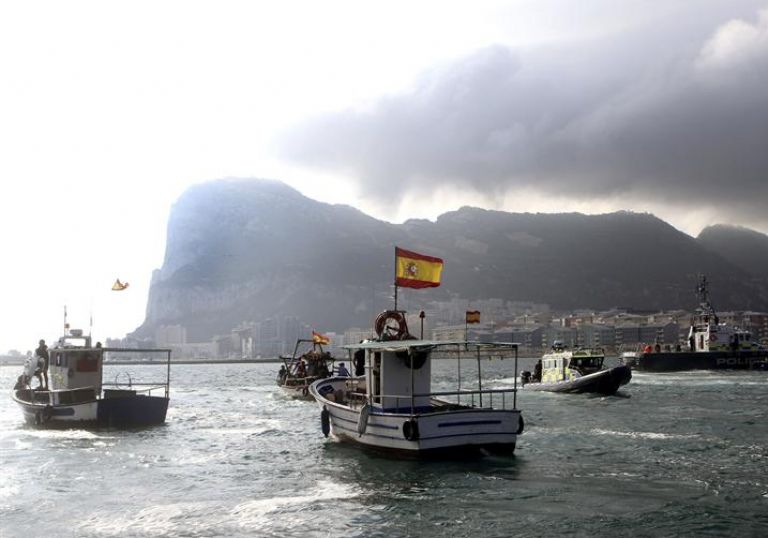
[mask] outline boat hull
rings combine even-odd
[[[294,399],[298,399],[306,401],[313,401],[314,399],[309,392],[309,386],[283,385],[279,385],[282,392],[287,396]]]
[[[659,372],[697,370],[721,370],[730,369],[753,370],[768,370],[768,353],[764,351],[743,351],[739,352],[725,351],[713,351],[711,352],[662,352],[638,353],[623,356],[623,362],[634,370]]]
[[[37,402],[26,401],[14,395],[13,399],[21,409],[25,423],[39,427],[56,428],[72,428],[95,427],[116,428],[145,427],[165,423],[169,398],[133,394],[119,397],[110,397],[70,404],[53,405]]]
[[[631,369],[625,365],[621,365],[616,367],[600,371],[570,380],[553,383],[543,383],[537,382],[524,384],[524,388],[528,390],[569,393],[592,393],[604,395],[614,395],[620,387],[628,383],[631,379]]]
[[[486,452],[512,454],[515,450],[517,435],[522,432],[523,424],[520,411],[516,409],[465,408],[430,412],[386,412],[359,405],[355,406],[339,404],[324,397],[324,386],[340,386],[338,378],[315,382],[309,389],[321,408],[321,427],[326,420],[329,433],[341,441],[358,445],[369,449],[416,457],[440,455],[454,456]]]

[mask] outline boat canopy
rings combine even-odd
[[[387,341],[368,341],[357,344],[353,344],[341,346],[343,349],[352,350],[369,350],[389,352],[406,352],[411,350],[420,351],[429,351],[441,347],[454,347],[458,346],[467,349],[477,350],[499,348],[504,348],[515,349],[519,347],[520,343],[501,342],[455,341],[414,340],[391,340]]]

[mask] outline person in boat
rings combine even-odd
[[[14,390],[21,390],[27,388],[29,385],[29,381],[25,374],[21,374],[17,379],[16,383],[14,386]]]
[[[542,376],[542,361],[540,358],[535,365],[532,380],[537,382],[541,382]]]
[[[296,370],[296,377],[301,378],[305,378],[307,375],[307,370],[305,360],[301,359],[298,364]]]
[[[318,377],[325,378],[329,377],[330,373],[328,367],[328,363],[331,359],[330,353],[326,352],[323,352],[319,360],[318,367]]]
[[[356,376],[361,376],[365,374],[365,349],[358,349],[354,354],[353,363]]]
[[[35,351],[35,355],[38,359],[38,368],[34,374],[38,379],[39,383],[39,387],[43,387],[45,391],[49,389],[48,382],[49,352],[44,340],[40,339],[38,348]]]
[[[287,369],[286,371],[285,365],[281,365],[280,369],[278,373],[278,379],[281,383],[285,380],[287,373]]]
[[[351,375],[350,374],[346,367],[344,363],[339,363],[338,371],[337,375],[340,377],[348,377]]]

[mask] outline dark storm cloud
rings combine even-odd
[[[358,178],[368,194],[394,197],[438,186],[477,190],[490,196],[519,188],[583,199],[625,196],[648,203],[675,201],[687,207],[721,207],[734,214],[763,219],[768,198],[768,10],[743,21],[700,19],[699,25],[663,21],[614,36],[546,49],[519,51],[500,46],[489,47],[424,75],[412,93],[385,98],[369,111],[350,111],[319,117],[297,128],[281,141],[283,153],[300,163],[338,170]]]

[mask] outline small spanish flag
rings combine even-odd
[[[325,345],[329,345],[330,343],[330,338],[324,335],[313,330],[312,333],[312,337],[314,345],[315,344]]]
[[[471,324],[480,323],[480,311],[466,311],[466,322],[467,324]]]
[[[120,291],[125,290],[128,286],[129,288],[129,283],[123,283],[118,279],[117,278],[111,289],[114,291]]]
[[[436,287],[440,285],[441,274],[443,266],[443,260],[438,258],[417,253],[396,247],[396,276],[395,283],[397,286],[414,288]]]

